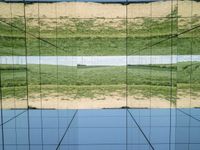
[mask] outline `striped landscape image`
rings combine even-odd
[[[1,77],[2,99],[4,109],[28,107],[26,100],[28,99],[30,108],[80,109],[95,108],[120,108],[124,107],[137,108],[165,108],[178,107],[182,108],[193,107],[200,107],[200,74],[200,31],[199,27],[200,19],[200,3],[193,1],[170,1],[136,0],[124,1],[120,0],[114,1],[98,0],[80,1],[32,0],[5,0],[0,3],[0,55]]]

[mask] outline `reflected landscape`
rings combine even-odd
[[[171,0],[167,1],[159,0],[141,0],[135,1],[113,0],[109,1],[101,0],[60,1],[48,0],[37,1],[33,0],[24,1],[18,0],[2,0],[0,4],[0,108],[0,150],[137,150],[199,150],[200,146],[200,40],[200,0]]]

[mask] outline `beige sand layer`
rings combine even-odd
[[[128,18],[147,17],[165,17],[170,14],[172,10],[176,9],[177,2],[165,1],[163,2],[157,2],[142,4],[129,4],[127,8],[128,10],[126,13],[126,6],[119,4],[103,4],[97,3],[75,2],[71,2],[49,3],[41,3],[38,5],[37,3],[31,4],[27,4],[25,7],[26,17],[33,18],[38,18],[38,12],[40,18],[126,18],[126,14]],[[24,4],[14,3],[10,4],[0,2],[0,16],[4,18],[17,17],[24,17]],[[184,17],[190,17],[191,15],[195,15],[200,16],[200,3],[188,1],[178,1],[178,15]],[[192,12],[191,10],[192,7]]]
[[[33,108],[39,108],[37,109],[43,108],[43,109],[47,108],[56,109],[90,109],[109,108],[120,108],[126,106],[126,101],[124,98],[119,100],[112,98],[113,99],[97,100],[85,98],[83,98],[76,100],[60,100],[62,99],[56,100],[58,99],[50,97],[42,100],[42,103],[40,99],[33,99],[29,100],[29,106]],[[170,104],[168,101],[164,100],[162,100],[154,99],[153,101],[152,99],[150,104],[150,101],[150,100],[131,100],[129,103],[129,107],[138,108],[150,108],[151,105],[151,108],[170,108]],[[26,101],[17,101],[15,106],[12,100],[11,100],[8,99],[3,101],[3,107],[4,109],[19,108],[26,108],[27,104]]]
[[[180,97],[177,101],[177,106],[174,105],[167,100],[163,98],[155,97],[150,98],[152,99],[145,98],[137,99],[139,98],[134,98],[134,96],[130,96],[128,97],[128,101],[126,104],[126,98],[121,96],[105,96],[102,98],[93,98],[95,99],[89,98],[80,98],[76,99],[70,98],[67,96],[63,96],[57,97],[52,95],[47,97],[42,98],[42,102],[39,97],[35,98],[29,98],[29,107],[37,108],[39,109],[41,108],[46,109],[44,108],[50,109],[48,108],[57,109],[89,109],[110,108],[120,108],[126,106],[127,103],[129,107],[134,108],[176,108],[174,107],[183,108],[187,108],[200,107],[200,100],[197,99],[193,97],[187,96]],[[27,107],[27,103],[25,99],[18,100],[10,99],[3,99],[3,108],[5,109],[18,108],[25,108]]]
[[[178,15],[179,15],[183,17],[199,16],[200,16],[200,4],[199,2],[191,1],[178,1]]]

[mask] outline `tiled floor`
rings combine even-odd
[[[57,150],[55,149],[64,150],[200,150],[200,121],[198,120],[200,117],[200,109],[120,109],[100,109],[98,110],[28,110],[30,111],[22,110],[2,110],[1,114],[0,145],[0,149],[5,150]]]

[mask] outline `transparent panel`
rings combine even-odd
[[[172,79],[173,74],[176,74],[176,70],[173,68],[172,63],[172,57],[170,54],[168,57],[156,56],[155,55],[153,50],[157,48],[157,47],[161,47],[161,44],[165,45],[170,48],[170,50],[167,50],[169,49],[165,48],[166,51],[171,51],[171,48],[172,47],[168,46],[168,42],[171,46],[171,42],[167,41],[160,44],[158,44],[152,47],[152,59],[154,64],[151,67],[152,71],[151,80],[151,89],[152,99],[156,100],[155,101],[155,106],[156,104],[159,106],[157,107],[166,108],[170,108],[170,103],[172,91],[173,77]],[[152,107],[154,106],[153,104]],[[156,101],[157,98],[157,102]],[[166,59],[163,59],[164,58]],[[152,104],[152,101],[151,102]]]
[[[132,108],[150,108],[150,104],[151,88],[150,89],[151,83],[151,51],[151,47],[147,46],[151,44],[151,19],[149,18],[140,18],[136,19],[129,19],[128,22],[128,33],[127,48],[128,58],[127,63],[127,68],[128,94],[128,106]]]
[[[79,106],[79,101],[76,100],[77,93],[77,89],[78,89],[76,85],[77,79],[77,66],[76,59],[77,61],[76,54],[77,51],[76,46],[76,37],[73,36],[73,33],[74,27],[71,20],[62,18],[63,19],[57,19],[57,27],[58,25],[57,32],[57,47],[58,45],[57,54],[57,75],[58,80],[57,83],[58,109],[77,109],[78,104]]]
[[[191,107],[194,108],[200,108],[199,91],[200,91],[199,86],[200,88],[200,80],[199,75],[200,67],[199,69],[200,61],[200,45],[199,47],[200,43],[196,41],[198,40],[196,39],[199,39],[200,37],[198,33],[199,33],[200,29],[199,28],[197,29],[192,31],[192,58],[191,75]],[[193,115],[193,110],[192,108],[191,114],[192,116],[196,114],[194,110],[194,114]],[[199,119],[198,115],[197,118]]]
[[[78,19],[79,24],[83,25],[83,23],[92,23],[93,28],[89,29],[85,27],[81,27],[82,30],[79,31],[83,36],[76,40],[77,48],[77,83],[78,90],[77,91],[77,100],[80,101],[79,104],[82,104],[82,108],[118,108],[126,105],[125,93],[126,88],[125,83],[126,85],[126,56],[125,58],[126,52],[125,29],[124,25],[123,20],[119,19],[96,19],[95,23],[91,20],[82,20]],[[120,32],[116,32],[117,29]],[[116,55],[120,55],[116,57]]]
[[[57,53],[56,36],[56,23],[57,25],[56,19],[51,20],[52,27],[47,27],[46,25],[42,25],[45,23],[49,21],[49,19],[40,19],[39,22],[39,32],[40,36],[39,47],[39,62],[40,82],[40,88],[41,96],[40,94],[41,103],[39,103],[43,109],[52,108],[57,108],[57,61],[56,57],[55,57]]]
[[[13,57],[13,62],[12,62],[15,69],[13,79],[14,77],[15,88],[14,93],[15,91],[16,104],[16,108],[22,108],[26,109],[27,108],[28,100],[28,96],[27,98],[28,92],[28,80],[27,61],[27,57],[23,57],[27,55],[26,40],[26,36],[28,35],[24,32],[26,29],[24,21],[22,21],[20,25],[19,24],[20,28],[14,28],[17,30],[13,30],[13,51],[16,52],[12,55]]]
[[[2,114],[1,116],[2,124],[17,116],[24,112],[27,107],[27,83],[26,78],[27,80],[26,59],[22,56],[26,55],[25,44],[25,36],[24,32],[14,26],[13,25],[13,19],[4,19],[1,24],[3,28],[1,29],[5,29],[5,33],[4,31],[0,32],[1,36],[1,69],[1,98],[2,98],[1,102]],[[22,30],[24,28],[24,24],[22,24],[21,26]],[[13,109],[13,111],[10,111],[6,109]],[[16,109],[21,109],[20,111],[14,110]],[[22,57],[17,56],[17,55],[21,55]],[[6,57],[2,57],[5,56],[6,54]]]
[[[40,37],[39,28],[39,20],[33,19],[27,19],[26,25],[27,29],[27,36],[26,40],[27,46],[27,58],[28,66],[27,64],[28,70],[28,98],[29,108],[32,109],[37,108],[41,108],[41,99],[40,90],[41,92],[40,79],[41,75],[40,74],[40,56],[39,58],[40,52],[40,44],[39,35]],[[32,26],[32,25],[34,21],[34,26]],[[32,55],[36,55],[37,56],[32,56]]]
[[[177,68],[178,69],[177,72],[177,108],[190,108],[191,94],[191,80],[192,72],[191,72],[193,67],[192,66],[192,36],[191,32],[187,32],[184,34],[182,34],[178,36],[178,40],[177,45],[178,50],[177,53],[179,54],[177,59],[178,63]],[[183,42],[182,43],[183,39],[188,42]],[[184,45],[181,44],[184,43]]]

